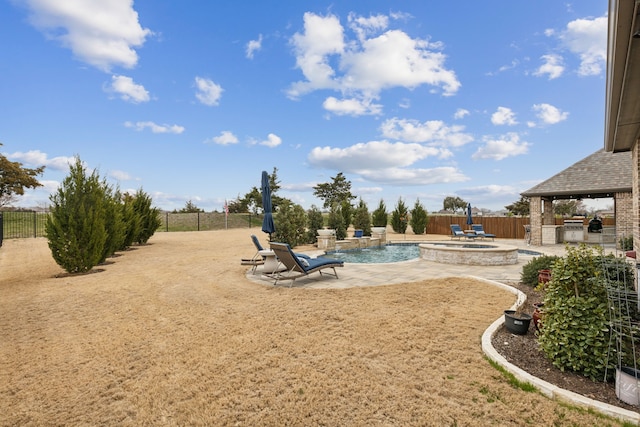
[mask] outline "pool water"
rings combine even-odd
[[[386,263],[404,261],[414,259],[419,257],[419,249],[417,244],[388,244],[384,246],[379,246],[362,249],[357,249],[328,252],[325,257],[339,259],[347,263]]]
[[[380,246],[363,249],[357,249],[338,251],[330,251],[323,257],[339,259],[347,263],[387,263],[404,261],[419,258],[420,254],[418,243],[402,244],[391,244],[384,246]],[[519,249],[517,253],[525,255],[542,255],[542,253],[527,250]]]

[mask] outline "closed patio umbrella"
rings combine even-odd
[[[269,234],[269,240],[271,240],[271,234],[275,232],[275,225],[273,219],[272,210],[272,206],[271,193],[269,181],[269,176],[267,172],[263,170],[262,175],[261,187],[262,197],[262,203],[264,215],[262,226],[262,231]]]
[[[469,202],[466,211],[467,209],[467,215],[466,224],[468,225],[472,225],[473,223],[472,212],[472,208],[470,203]]]

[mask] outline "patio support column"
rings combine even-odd
[[[544,198],[546,199],[543,199],[543,225],[555,225],[555,216],[553,206],[553,200]]]
[[[619,244],[622,238],[633,237],[634,211],[633,204],[633,197],[632,193],[623,192],[623,193],[614,193],[614,208],[616,244],[619,249],[621,248]]]
[[[542,214],[542,198],[538,196],[534,196],[530,198],[530,219],[531,241],[532,245],[540,246],[542,243],[542,223],[543,219]]]

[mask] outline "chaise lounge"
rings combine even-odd
[[[465,233],[460,226],[461,225],[455,224],[451,224],[450,226],[452,234],[450,239],[457,239],[459,240],[464,237],[465,238],[470,240],[474,239],[478,237],[475,233]]]
[[[489,238],[493,240],[495,239],[496,235],[494,234],[489,233],[485,233],[484,229],[482,224],[474,224],[473,223],[472,228],[477,236],[484,240],[485,238]]]
[[[252,273],[255,274],[258,266],[264,265],[266,260],[264,253],[265,248],[261,244],[259,240],[256,235],[251,235],[251,239],[257,251],[252,258],[245,258],[241,259],[241,265],[245,265],[252,266]],[[296,256],[304,258],[310,258],[307,254],[296,254]]]
[[[305,258],[298,256],[291,249],[290,244],[273,242],[269,245],[275,253],[280,263],[286,267],[286,270],[275,272],[272,277],[275,279],[274,286],[281,280],[292,280],[291,285],[297,278],[309,275],[318,271],[320,275],[324,275],[322,270],[329,269],[333,269],[333,274],[326,272],[325,273],[338,278],[335,268],[344,266],[344,262],[340,260],[328,258]]]

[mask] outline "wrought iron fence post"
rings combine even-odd
[[[0,212],[0,247],[2,246],[3,240],[4,229],[3,222],[3,214],[4,213]]]

